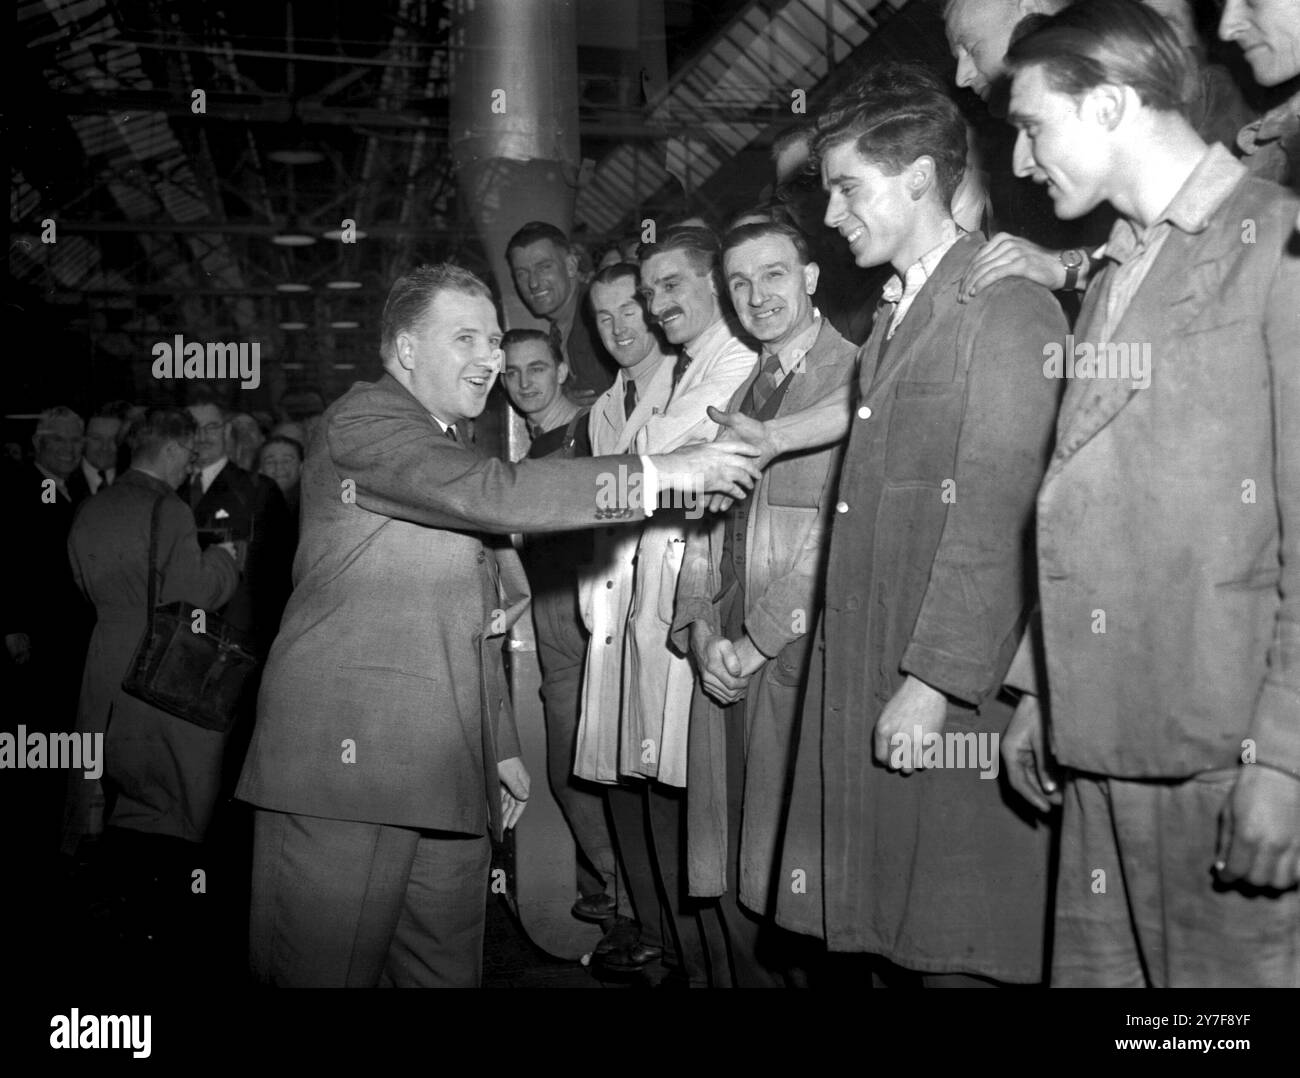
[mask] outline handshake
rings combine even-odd
[[[658,474],[658,490],[663,491],[673,490],[710,496],[709,510],[723,511],[736,499],[743,499],[754,484],[773,455],[772,447],[765,443],[763,424],[736,413],[726,414],[710,408],[709,417],[722,424],[717,440],[711,443],[685,446],[670,453],[651,456],[650,460]]]

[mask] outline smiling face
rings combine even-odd
[[[445,289],[435,294],[419,326],[397,334],[395,345],[404,383],[427,410],[447,425],[478,416],[483,411],[491,388],[502,366],[500,343],[502,335],[493,303],[483,296]]]
[[[816,288],[818,272],[817,265],[801,265],[795,246],[788,237],[773,234],[757,237],[728,250],[724,255],[724,275],[734,307],[743,326],[752,336],[777,352],[791,339],[810,325],[813,317],[811,297]]]
[[[1017,71],[1012,84],[1008,119],[1018,131],[1013,157],[1014,175],[1046,185],[1058,218],[1069,220],[1083,216],[1108,198],[1106,183],[1110,156],[1105,138],[1106,125],[1097,117],[1100,88],[1087,92],[1080,101],[1051,89],[1042,65],[1032,65]]]
[[[1219,37],[1225,41],[1235,41],[1239,46],[1257,81],[1264,86],[1278,85],[1300,74],[1300,4],[1295,0],[1227,0],[1219,26]]]
[[[301,463],[297,451],[290,446],[280,443],[271,443],[262,447],[260,454],[260,473],[274,480],[283,493],[290,491],[299,480],[301,469]]]
[[[905,169],[896,176],[885,174],[878,166],[861,155],[851,139],[828,148],[821,161],[823,185],[829,196],[824,223],[844,237],[855,263],[864,268],[890,263],[902,272],[910,263],[907,253],[910,247],[919,204],[908,192]]]
[[[507,255],[517,292],[535,317],[546,317],[555,313],[565,304],[576,288],[578,275],[578,259],[572,254],[564,251],[549,239],[542,239],[523,247],[512,248]]]
[[[87,425],[84,455],[92,467],[104,470],[115,468],[117,459],[118,435],[122,425],[121,421],[111,416],[97,416],[90,419]]]
[[[548,343],[540,340],[525,340],[511,345],[506,349],[502,382],[512,403],[523,415],[532,415],[549,407],[560,394],[562,384],[569,374],[567,363],[556,364]]]
[[[654,254],[641,265],[640,273],[642,289],[650,315],[659,322],[668,341],[676,345],[688,346],[721,317],[713,275],[709,273],[699,274],[686,251],[675,249]]]
[[[1004,58],[1014,28],[1023,14],[1015,0],[961,0],[948,11],[945,26],[949,48],[957,63],[956,84],[968,88],[987,101],[996,83],[1005,76]]]
[[[66,479],[76,467],[82,454],[84,444],[83,429],[80,420],[67,416],[47,420],[40,433],[32,436],[36,462],[61,480]]]
[[[632,278],[622,278],[610,283],[593,282],[589,292],[600,340],[621,368],[632,368],[641,363],[655,348],[657,342],[646,318],[646,312]]]

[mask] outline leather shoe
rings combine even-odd
[[[639,942],[641,927],[639,923],[633,919],[619,916],[612,919],[612,924],[595,946],[593,952],[597,956],[604,956],[629,949]]]
[[[662,958],[662,948],[639,942],[627,949],[606,954],[602,959],[603,964],[609,969],[622,972],[632,972],[637,971]]]
[[[615,915],[617,907],[616,901],[605,892],[594,895],[580,897],[574,904],[571,911],[573,917],[585,922],[600,923]]]

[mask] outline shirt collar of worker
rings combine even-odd
[[[886,302],[898,304],[905,299],[910,300],[918,293],[946,255],[949,250],[966,233],[950,218],[943,222],[941,229],[943,238],[940,243],[925,253],[916,261],[909,266],[901,277],[896,273],[885,282],[882,295]]]
[[[80,467],[87,482],[92,492],[97,492],[98,486],[110,485],[116,480],[116,469],[112,467],[102,470],[102,480],[101,476],[101,470],[92,465],[84,456],[80,462]]]
[[[725,317],[720,317],[688,344],[680,347],[679,351],[689,354],[691,363],[709,360],[733,338],[733,332]]]
[[[813,346],[821,329],[821,312],[814,306],[813,311],[813,319],[810,325],[800,332],[790,341],[782,352],[776,353],[783,372],[787,374],[799,363]],[[762,343],[760,349],[759,364],[760,368],[774,353],[766,343]]]
[[[1200,233],[1208,226],[1212,217],[1238,183],[1246,170],[1222,145],[1215,143],[1210,146],[1164,211],[1146,228],[1122,216],[1116,221],[1106,244],[1096,254],[1121,264],[1129,260],[1166,226],[1172,226],[1190,234]]]

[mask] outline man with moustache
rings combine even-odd
[[[254,974],[263,982],[285,986],[478,985],[491,843],[519,818],[529,795],[502,668],[501,640],[528,600],[521,566],[504,537],[512,532],[551,532],[645,519],[661,489],[693,485],[738,494],[755,471],[733,442],[691,447],[670,455],[508,462],[482,456],[463,440],[463,424],[481,414],[502,362],[497,314],[487,285],[463,268],[444,264],[420,267],[394,282],[385,306],[380,339],[386,372],[377,383],[357,383],[326,411],[303,468],[300,572],[263,677],[257,723],[237,795],[256,806],[250,951]],[[610,504],[610,472],[621,472],[644,496]]]
[[[1237,41],[1259,85],[1276,89],[1284,98],[1258,120],[1244,126],[1237,136],[1236,146],[1249,170],[1254,174],[1300,191],[1300,5],[1291,0],[1226,0],[1219,26],[1219,36],[1225,41]]]
[[[642,929],[641,944],[630,949],[627,965],[640,969],[666,951],[660,920],[673,927],[673,947],[687,979],[702,980],[703,967],[696,925],[686,911],[680,844],[693,678],[688,657],[669,643],[677,575],[688,535],[698,527],[704,504],[690,498],[684,508],[662,513],[636,532],[596,533],[592,569],[580,578],[580,608],[591,632],[575,766],[578,776],[610,784],[629,776],[641,801],[615,796],[610,800],[618,842],[627,862],[642,860],[630,850],[646,843],[669,906],[662,914],[656,888],[628,864],[629,883]],[[679,225],[663,232],[659,243],[642,245],[639,289],[647,310],[676,353],[642,373],[644,360],[620,372],[621,401],[612,390],[594,407],[590,421],[593,452],[662,451],[713,439],[718,429],[706,412],[728,401],[753,368],[754,351],[734,336],[723,314],[716,237],[708,229]],[[597,277],[598,287],[619,287],[613,298],[624,308],[634,299],[626,272],[615,266]]]
[[[590,315],[579,272],[579,260],[563,231],[549,223],[534,221],[526,224],[513,235],[507,245],[507,258],[518,294],[533,315],[548,320],[550,337],[568,365],[570,376],[566,384],[566,393],[581,404],[588,404],[612,383],[615,366],[602,347],[589,322]]]
[[[769,920],[774,906],[774,876],[802,685],[807,675],[810,636],[819,609],[827,529],[835,500],[839,446],[772,462],[750,497],[688,540],[677,590],[674,640],[694,655],[697,678],[690,729],[687,867],[691,895],[720,899],[703,913],[716,987],[780,987],[782,959],[764,953],[764,944],[782,944]],[[736,313],[747,332],[762,343],[758,362],[727,408],[761,420],[800,410],[851,379],[857,350],[812,305],[819,274],[802,233],[788,225],[770,222],[741,225],[723,239],[723,273]]]
[[[571,912],[580,920],[601,923],[617,915],[615,853],[606,817],[604,787],[574,779],[572,767],[578,719],[578,699],[588,638],[577,608],[577,568],[591,560],[590,536],[584,532],[526,536],[520,552],[532,597],[532,611],[542,683],[541,688],[546,728],[548,782],[575,840],[577,897]],[[548,334],[537,330],[515,328],[502,337],[504,360],[502,381],[513,405],[526,419],[531,437],[528,459],[590,457],[587,412],[561,392],[570,371]]]
[[[1152,376],[1145,387],[1116,377],[1071,381],[1060,410],[1054,454],[1038,494],[1036,543],[1042,631],[1027,634],[1006,682],[1025,693],[1001,748],[1012,786],[1040,811],[1062,805],[1052,980],[1061,986],[1154,987],[1300,986],[1300,457],[1300,267],[1291,230],[1300,201],[1198,136],[1179,108],[1188,62],[1166,22],[1133,0],[1085,0],[1037,26],[1010,49],[1017,173],[1047,185],[1058,215],[1073,219],[1106,200],[1119,212],[1076,330],[1082,342],[1145,342]]]

